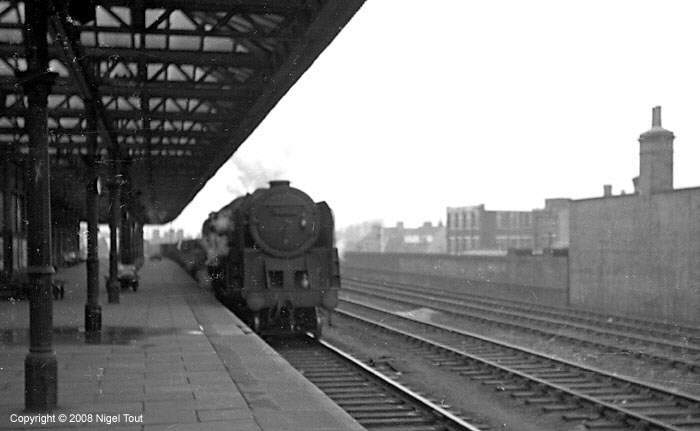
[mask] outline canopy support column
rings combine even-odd
[[[50,168],[49,160],[47,106],[48,95],[57,75],[48,69],[47,24],[48,15],[47,2],[43,0],[25,1],[25,47],[27,54],[27,71],[17,74],[28,100],[28,114],[25,118],[25,126],[29,139],[27,187],[28,251],[28,274],[30,285],[30,343],[29,352],[25,359],[25,406],[27,410],[44,411],[54,409],[57,403],[57,361],[53,345],[53,324],[52,275],[54,271],[52,264],[51,231]]]
[[[5,149],[4,153],[3,168],[3,229],[2,233],[3,237],[3,267],[6,279],[10,279],[13,275],[14,261],[13,232],[14,221],[13,210],[14,179],[12,174],[14,173],[13,159],[14,153],[11,147]]]
[[[88,335],[101,331],[102,323],[101,305],[99,303],[99,261],[98,257],[99,207],[99,178],[97,170],[98,157],[97,150],[97,123],[94,109],[87,107],[87,125],[90,133],[87,134],[87,145],[88,153],[85,160],[87,169],[86,182],[87,242],[87,257],[86,261],[87,279],[87,299],[85,307],[85,330]]]
[[[120,173],[120,163],[115,157],[112,162],[113,166],[113,178],[109,185],[110,197],[110,219],[109,223],[110,233],[109,274],[107,285],[109,303],[119,303],[120,289],[120,284],[118,278],[119,250],[118,245],[118,230],[121,219],[121,189],[122,177]]]

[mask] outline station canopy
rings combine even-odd
[[[175,218],[217,170],[227,160],[351,18],[365,0],[71,0],[52,0],[49,19],[49,67],[59,74],[48,98],[48,119],[53,196],[83,215],[85,208],[85,156],[88,152],[87,135],[96,132],[102,178],[109,178],[110,158],[122,161],[131,196],[138,200],[144,223],[165,223]],[[28,137],[24,128],[28,104],[16,73],[27,69],[23,36],[24,2],[0,0],[0,147],[11,148],[20,157],[27,152]],[[87,111],[96,113],[98,130],[88,129]],[[100,219],[106,220],[105,204]]]

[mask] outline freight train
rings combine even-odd
[[[271,181],[268,188],[262,188],[236,199],[216,212],[211,213],[203,224],[201,244],[206,257],[191,249],[188,254],[196,257],[182,260],[188,264],[191,259],[197,266],[203,260],[208,272],[211,285],[219,300],[228,306],[256,332],[263,335],[283,335],[310,332],[320,337],[323,325],[320,309],[330,311],[337,306],[340,283],[338,254],[334,244],[334,223],[331,208],[324,202],[315,203],[304,191],[291,187],[289,181]]]

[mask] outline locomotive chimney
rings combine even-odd
[[[603,186],[604,188],[604,197],[607,197],[612,196],[612,186],[608,184],[607,184]]]
[[[290,185],[290,181],[286,180],[273,180],[269,182],[269,187],[271,188],[283,186],[289,187]]]

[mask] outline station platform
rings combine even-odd
[[[238,431],[331,430],[364,430],[359,424],[304,378],[229,311],[216,301],[208,290],[201,288],[173,261],[148,261],[140,272],[141,282],[138,292],[122,291],[120,304],[108,304],[104,284],[100,291],[103,319],[102,339],[86,343],[83,330],[86,277],[84,264],[62,270],[54,277],[65,281],[65,300],[54,301],[54,346],[58,361],[58,408],[47,414],[24,412],[24,361],[29,345],[29,301],[0,302],[0,429],[94,429],[156,431],[234,430]],[[106,262],[101,262],[101,271],[106,272]]]

